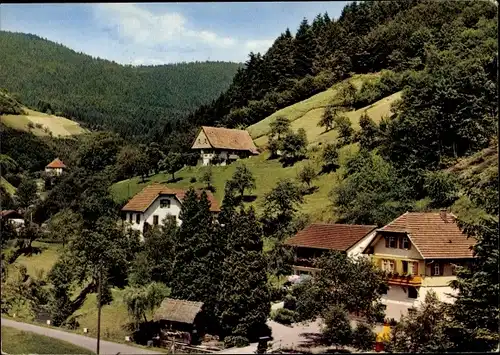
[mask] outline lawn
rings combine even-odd
[[[14,264],[22,264],[26,266],[28,275],[37,276],[41,271],[46,275],[50,270],[57,260],[61,249],[63,245],[56,243],[47,243],[35,241],[32,245],[37,248],[41,248],[42,252],[38,254],[33,254],[32,256],[28,256],[22,255],[18,257]]]
[[[79,347],[64,341],[29,332],[19,330],[9,327],[1,326],[2,344],[2,350],[10,354],[94,354],[94,353],[84,348]]]
[[[50,135],[42,129],[46,126],[52,133],[52,135],[56,137],[61,136],[68,136],[80,134],[88,132],[76,122],[60,116],[51,115],[24,108],[26,115],[4,115],[0,116],[0,121],[7,126],[15,129],[33,133],[35,135],[42,136]],[[31,121],[34,125],[41,124],[43,128],[35,128],[29,129],[28,125]]]
[[[262,212],[262,203],[264,195],[274,187],[280,179],[285,178],[295,179],[299,170],[309,162],[313,163],[319,172],[320,163],[314,158],[296,163],[294,166],[285,168],[276,160],[268,160],[268,153],[264,152],[258,156],[248,158],[227,166],[212,166],[213,185],[216,189],[215,196],[218,201],[222,203],[225,182],[230,179],[238,164],[244,163],[251,170],[256,181],[256,189],[253,193],[254,200],[247,203],[254,206],[258,212]],[[170,175],[162,173],[149,177],[143,184],[138,177],[116,183],[112,187],[112,193],[115,200],[122,204],[140,191],[147,185],[154,182],[161,183],[171,187],[184,188],[192,187],[199,188],[205,186],[200,181],[200,176],[206,167],[198,166],[194,167],[185,167],[174,175],[180,180],[174,183],[169,183]],[[338,182],[338,176],[342,170],[337,171],[339,172],[319,175],[313,184],[319,188],[312,194],[306,196],[301,211],[310,214],[313,221],[326,221],[334,218],[330,210],[330,204],[328,195],[333,186]],[[346,146],[340,150],[340,161],[344,162],[357,146]],[[197,179],[195,183],[190,182],[193,177]]]
[[[131,335],[129,331],[124,327],[132,321],[129,318],[126,305],[123,301],[123,290],[112,288],[113,300],[110,305],[103,305],[101,312],[101,335],[103,339],[123,342],[126,336]],[[77,319],[79,325],[78,329],[83,333],[83,328],[87,328],[90,336],[97,336],[97,307],[96,292],[88,295],[82,307],[73,314]]]

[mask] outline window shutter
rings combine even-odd
[[[384,238],[385,238],[385,247],[388,248],[389,248],[389,239],[386,235]]]
[[[398,248],[399,247],[401,249],[403,249],[403,237],[397,237],[397,244],[399,244]]]

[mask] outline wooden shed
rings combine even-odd
[[[168,340],[174,339],[187,344],[197,344],[203,334],[200,334],[203,329],[203,314],[202,310],[203,302],[198,302],[166,298],[155,312],[153,317],[154,321],[159,322],[162,329],[162,334],[161,338]]]

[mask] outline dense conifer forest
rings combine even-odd
[[[56,113],[85,124],[89,129],[103,129],[112,130],[126,137],[133,137],[140,140],[160,126],[166,121],[179,119],[202,104],[209,102],[227,88],[240,64],[225,62],[200,62],[153,66],[126,66],[73,51],[65,46],[43,39],[35,35],[0,31],[0,86],[17,95],[21,102],[42,112]]]

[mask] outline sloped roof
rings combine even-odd
[[[173,189],[161,184],[152,184],[147,186],[133,197],[121,210],[124,211],[144,212],[160,195],[174,195],[181,203],[187,191],[180,189]],[[209,209],[213,212],[219,212],[220,208],[218,202],[210,191],[206,191],[208,199],[211,205]],[[198,195],[201,195],[201,191],[197,191]]]
[[[424,259],[441,258],[471,258],[473,255],[471,248],[475,242],[474,238],[469,238],[461,231],[456,222],[456,218],[452,213],[444,212],[407,212],[385,226],[377,230],[381,232],[393,232],[406,233],[409,237]]]
[[[56,158],[50,163],[45,167],[49,168],[66,168],[66,165],[58,158]]]
[[[203,302],[197,302],[167,298],[163,300],[159,308],[155,312],[153,317],[155,321],[165,320],[169,321],[173,321],[183,323],[192,324],[194,321],[197,315],[201,310],[203,306]]]
[[[23,219],[23,217],[18,211],[12,210],[4,210],[0,211],[0,218],[8,218]]]
[[[210,144],[214,148],[236,150],[248,150],[254,154],[258,154],[258,151],[253,141],[248,132],[244,130],[232,129],[216,127],[202,126],[201,128],[205,134]]]
[[[345,251],[355,244],[365,236],[377,227],[374,225],[361,225],[339,224],[321,224],[311,224],[286,241],[285,244],[298,247],[302,247],[334,250]]]

